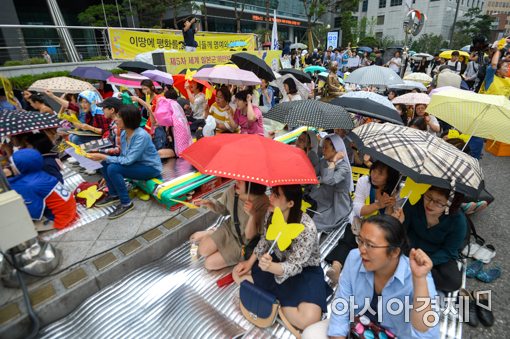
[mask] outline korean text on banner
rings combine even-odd
[[[190,68],[196,69],[206,64],[224,64],[230,61],[231,55],[237,53],[236,51],[199,51],[191,53],[182,52],[174,53],[169,52],[164,54],[166,69],[167,72],[171,74],[177,74],[181,71]],[[276,50],[274,51],[248,51],[248,53],[256,55],[265,61],[270,66],[272,70],[276,71],[280,69],[280,59],[282,51]]]
[[[183,42],[182,32],[177,30],[161,30],[157,32],[145,32],[123,29],[118,29],[108,28],[111,48],[111,54],[113,59],[133,59],[137,54],[153,51],[157,49],[178,50],[182,50],[184,45],[179,42]],[[227,46],[231,43],[241,41],[247,44],[243,47],[250,51],[255,50],[256,40],[254,34],[221,33],[205,32],[198,32],[195,36],[198,46],[197,51],[203,50],[206,51],[227,51],[231,49]]]

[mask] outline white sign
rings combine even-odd
[[[332,47],[334,49],[338,47],[339,33],[338,31],[332,31],[327,33],[327,44],[326,48]]]

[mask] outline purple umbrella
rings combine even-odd
[[[156,81],[165,84],[172,85],[174,82],[172,75],[168,73],[157,70],[148,70],[141,73],[143,75],[154,81]]]
[[[253,72],[227,66],[219,66],[212,68],[206,68],[199,71],[192,78],[199,80],[204,80],[212,83],[216,83],[230,85],[230,84],[237,85],[244,85],[248,86],[253,85],[259,85],[261,81]]]
[[[78,67],[71,72],[70,75],[72,76],[79,77],[85,79],[98,80],[107,81],[105,80],[113,74],[110,72],[97,67],[87,66],[83,67]]]

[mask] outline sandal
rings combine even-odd
[[[496,253],[495,247],[492,245],[485,245],[483,246],[482,246],[474,253],[472,257],[475,259],[479,260],[485,264],[490,263],[491,259],[495,257]]]
[[[467,266],[466,271],[466,276],[469,278],[475,278],[480,271],[481,271],[483,267],[483,263],[482,262],[477,260],[478,261],[474,261]]]
[[[286,329],[287,328],[296,338],[297,339],[301,339],[301,333],[298,329],[293,326],[285,316],[281,307],[278,310],[278,314],[280,319]]]
[[[499,267],[495,267],[490,269],[486,271],[481,270],[477,273],[476,278],[481,281],[486,283],[490,283],[494,281],[501,276],[501,270]]]

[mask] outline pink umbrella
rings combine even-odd
[[[122,77],[113,75],[107,78],[107,83],[114,85],[123,86],[133,88],[141,88],[141,82],[143,79],[139,80],[131,79],[124,77]],[[161,87],[158,83],[153,81],[154,86],[158,88],[162,88]]]
[[[219,66],[217,67],[209,68],[205,68],[197,72],[193,77],[193,79],[204,80],[212,83],[240,85],[244,85],[248,86],[253,85],[257,85],[261,83],[261,81],[253,72],[240,69],[232,67],[224,66]]]
[[[424,104],[428,105],[431,99],[427,94],[421,93],[409,93],[402,95],[395,98],[392,101],[393,104],[398,104],[413,105]]]

